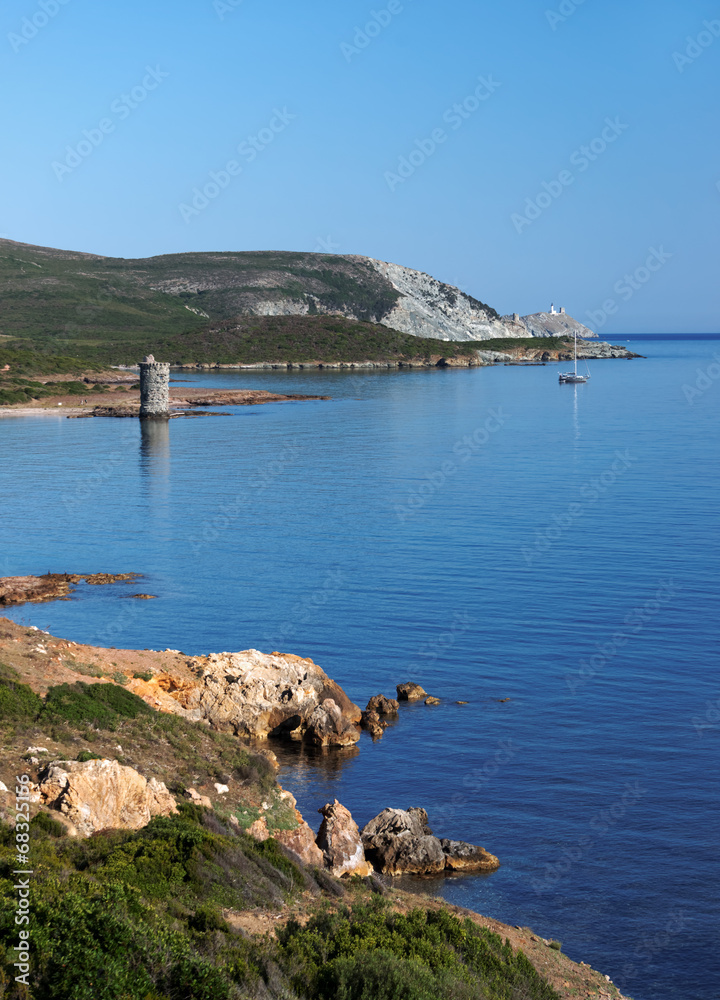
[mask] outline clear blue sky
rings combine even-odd
[[[548,307],[551,300],[585,322],[611,299],[614,307],[600,332],[705,332],[718,330],[720,182],[720,5],[692,0],[512,0],[505,2],[398,0],[299,3],[288,0],[107,0],[18,0],[2,7],[0,40],[3,96],[2,235],[25,242],[130,258],[190,250],[325,249],[368,255],[429,272],[506,312],[530,313]],[[220,178],[219,194],[191,214],[193,194],[234,159],[243,172]],[[594,142],[593,160],[578,151]]]

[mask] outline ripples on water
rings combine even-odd
[[[637,1000],[710,1000],[716,996],[716,937],[712,936],[711,888],[717,854],[717,799],[713,773],[720,732],[704,715],[720,695],[713,641],[718,612],[712,577],[717,560],[717,421],[720,381],[689,405],[682,388],[710,363],[718,342],[632,340],[648,361],[594,362],[589,385],[557,386],[555,367],[372,373],[226,373],[195,378],[201,384],[331,394],[333,400],[230,409],[234,416],[175,420],[167,427],[118,420],[8,419],[0,423],[3,477],[2,574],[54,571],[143,571],[153,602],[119,602],[116,589],[80,587],[75,601],[13,609],[10,615],[80,641],[125,647],[180,648],[188,653],[256,648],[310,655],[360,703],[411,678],[444,699],[441,707],[410,706],[377,744],[363,736],[358,750],[322,753],[287,747],[282,779],[311,823],[318,807],[337,795],[362,825],[384,806],[424,805],[436,834],[479,842],[501,858],[503,868],[489,877],[450,878],[422,885],[457,903],[562,940],[564,951],[603,970]]]

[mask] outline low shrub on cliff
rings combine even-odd
[[[141,831],[110,831],[82,840],[62,836],[45,821],[32,823],[31,936],[30,994],[13,984],[13,945],[18,942],[14,918],[14,831],[0,823],[0,995],[9,1000],[233,1000],[264,996],[268,1000],[487,1000],[559,1000],[526,959],[493,933],[442,911],[418,909],[401,915],[379,898],[333,910],[339,901],[327,890],[321,910],[306,923],[292,921],[274,937],[248,937],[234,926],[233,913],[246,910],[251,921],[264,909],[276,912],[305,893],[320,894],[319,883],[289,858],[273,839],[260,843],[220,823],[214,814],[187,803],[177,816],[156,818]]]
[[[0,664],[0,720],[27,720],[36,718],[42,707],[42,700],[26,685],[19,682],[17,673],[10,667]]]
[[[88,684],[81,682],[72,685],[65,684],[54,687],[49,690],[45,700],[43,715],[48,720],[57,719],[77,725],[93,724],[104,727],[116,722],[118,717],[134,719],[141,715],[152,715],[154,710],[140,698],[122,687],[112,684]]]
[[[212,832],[205,823],[218,823],[202,810],[187,804],[178,816],[156,818],[140,832],[111,831],[83,840],[57,837],[57,831],[45,821],[32,823],[34,876],[31,882],[32,948],[31,996],[48,1000],[125,1000],[143,997],[212,1000],[239,996],[235,983],[259,978],[252,956],[261,957],[262,949],[249,949],[240,935],[234,934],[220,915],[223,906],[238,909],[281,908],[305,886],[307,879],[274,842],[259,843],[241,834]],[[12,945],[16,943],[13,895],[13,830],[0,823],[0,952],[8,973],[12,973]],[[26,995],[12,987],[5,995],[13,1000]]]
[[[455,1000],[556,1000],[557,995],[522,954],[516,952],[497,935],[469,920],[462,921],[443,910],[432,911],[419,908],[406,915],[391,912],[385,901],[375,897],[371,904],[320,915],[303,926],[292,920],[279,935],[287,967],[291,970],[293,984],[300,993],[309,986],[308,996],[321,1000],[432,1000],[439,997]]]

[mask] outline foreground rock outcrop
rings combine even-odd
[[[457,871],[490,871],[499,867],[499,860],[481,847],[461,842],[436,838],[429,826],[426,810],[419,808],[401,809],[387,808],[363,827],[361,836],[366,856],[378,871],[391,875],[439,873],[447,869]]]
[[[371,875],[373,871],[372,865],[366,861],[364,850],[358,827],[349,811],[336,798],[334,802],[325,804],[319,811],[324,817],[316,841],[323,854],[325,865],[335,877],[352,874],[367,876]]]
[[[139,829],[147,825],[153,816],[166,816],[178,812],[175,801],[164,784],[153,778],[148,780],[132,768],[108,759],[84,761],[56,761],[49,763],[40,776],[38,789],[41,804],[61,813],[71,834],[87,837],[101,829]]]
[[[182,684],[169,692],[191,719],[208,721],[214,728],[244,737],[261,738],[285,734],[324,746],[348,746],[358,742],[361,711],[313,660],[291,655],[265,654],[253,649],[241,652],[216,654],[188,659],[188,667],[197,676],[197,681]]]

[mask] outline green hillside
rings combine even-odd
[[[202,328],[211,321],[251,312],[258,302],[270,303],[290,299],[307,307],[311,314],[324,310],[346,311],[368,321],[379,322],[391,310],[399,295],[390,284],[363,260],[332,255],[276,252],[246,253],[187,253],[136,260],[104,257],[37,247],[0,239],[0,338],[47,353],[93,358],[97,356],[114,357],[114,351],[131,350],[133,357],[150,342],[162,337],[164,342]]]
[[[0,240],[0,347],[27,350],[46,355],[70,357],[85,363],[132,363],[148,352],[175,360],[228,363],[274,360],[391,360],[437,352],[433,342],[405,335],[381,325],[399,299],[399,292],[363,257],[273,251],[171,254],[144,259],[112,258]],[[449,303],[457,290],[442,285]],[[494,309],[476,302],[491,317],[498,317]],[[297,307],[298,315],[282,315]]]

